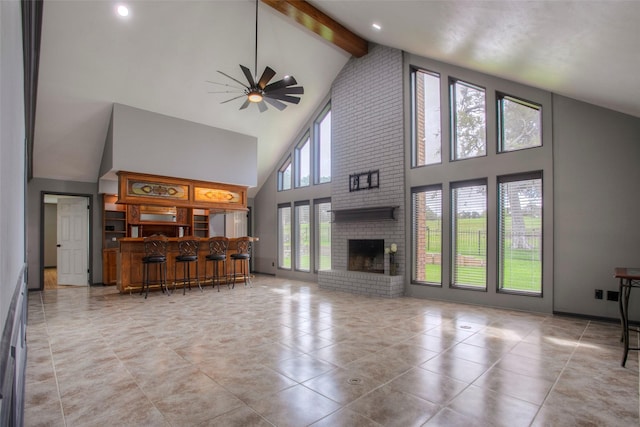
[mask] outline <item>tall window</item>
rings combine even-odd
[[[413,98],[412,102],[413,130],[412,134],[413,144],[413,167],[441,163],[441,136],[440,77],[437,73],[433,73],[421,70],[413,70],[412,75],[412,88]]]
[[[542,145],[541,128],[541,106],[534,104],[520,99],[505,95],[498,95],[499,145],[499,152],[505,152],[512,151],[541,146]]]
[[[291,170],[292,166],[291,162],[291,158],[289,157],[278,170],[278,191],[283,191],[291,189]]]
[[[311,175],[310,170],[311,163],[310,162],[310,139],[307,134],[302,140],[295,149],[295,187],[304,187],[310,185],[310,179]]]
[[[506,177],[498,177],[499,217],[498,233],[499,237],[499,290],[508,291],[540,294],[542,289],[542,180],[541,173]]]
[[[278,206],[278,267],[281,268],[290,269],[291,267],[291,206],[287,204]]]
[[[314,201],[315,207],[315,218],[316,232],[315,236],[316,246],[316,270],[331,270],[331,203],[329,199],[323,199]]]
[[[318,184],[331,182],[331,172],[332,160],[331,151],[332,147],[331,130],[331,110],[329,104],[315,123],[315,133],[317,158],[316,161],[316,182]]]
[[[485,93],[484,89],[462,81],[453,80],[451,84],[452,114],[453,160],[457,160],[482,156],[486,156],[486,108]]]
[[[487,242],[486,238],[487,228],[487,187],[485,182],[472,182],[468,183],[458,183],[452,184],[451,197],[452,217],[452,286],[486,289],[486,254]]]
[[[431,186],[412,190],[413,219],[414,267],[412,280],[416,282],[441,284],[442,278],[441,266],[442,252],[442,191],[440,186]]]
[[[311,242],[310,227],[309,201],[305,202],[297,202],[295,205],[295,248],[296,253],[295,260],[295,269],[301,271],[310,271]]]

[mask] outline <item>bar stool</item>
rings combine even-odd
[[[220,236],[215,236],[208,239],[209,247],[209,253],[205,258],[205,281],[207,278],[207,265],[209,261],[213,262],[211,280],[213,288],[217,279],[218,285],[218,291],[220,291],[220,286],[221,278],[224,277],[228,288],[229,288],[229,284],[227,276],[226,259],[227,261],[227,252],[229,241],[228,237]],[[223,272],[222,277],[219,272],[219,263],[222,262]]]
[[[202,288],[198,276],[198,258],[199,240],[192,236],[186,236],[178,239],[178,249],[179,253],[175,258],[173,291],[175,291],[177,279],[177,269],[178,263],[182,263],[183,267],[183,275],[182,279],[183,283],[183,295],[185,295],[187,284],[191,290],[191,263],[195,263],[195,276],[198,286],[202,293]]]
[[[240,267],[240,271],[245,282],[245,286],[249,285],[251,288],[251,283],[249,267],[250,255],[250,247],[251,239],[248,237],[241,237],[236,240],[237,248],[236,253],[231,254],[230,257],[233,262],[233,287],[235,287],[236,271],[236,265],[239,260],[241,262]]]
[[[161,234],[156,234],[144,238],[144,251],[145,255],[142,259],[143,267],[143,284],[140,295],[146,290],[145,299],[147,298],[150,284],[149,269],[150,265],[156,265],[156,276],[159,280],[162,291],[168,293],[168,289],[166,283],[166,251],[168,239],[167,237]]]

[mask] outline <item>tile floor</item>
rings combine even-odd
[[[75,288],[29,293],[28,350],[25,420],[27,426],[402,426],[630,426],[639,424],[639,383],[638,354],[632,351],[626,368],[620,367],[619,325],[615,324],[410,298],[380,299],[320,290],[316,284],[258,276],[252,288],[191,290],[185,297],[180,291],[170,296],[155,292],[146,300],[138,295],[121,295],[112,287]]]

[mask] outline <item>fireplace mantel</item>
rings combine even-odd
[[[395,216],[395,212],[400,206],[381,206],[379,207],[369,207],[346,209],[336,210],[332,210],[333,216],[333,222],[348,222],[367,221],[398,220]]]

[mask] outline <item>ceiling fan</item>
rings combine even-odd
[[[273,69],[267,66],[263,72],[259,79],[257,79],[258,14],[258,0],[256,0],[255,50],[254,63],[254,70],[255,80],[248,66],[239,65],[248,83],[245,83],[219,70],[217,72],[232,80],[240,85],[240,87],[234,85],[209,81],[209,83],[225,86],[234,90],[217,91],[209,93],[241,93],[241,94],[225,101],[221,102],[223,104],[241,98],[246,98],[243,104],[241,105],[240,110],[247,108],[252,103],[256,103],[261,113],[268,109],[266,102],[281,111],[287,107],[286,102],[297,104],[300,102],[300,97],[291,95],[299,95],[304,94],[304,88],[301,86],[296,86],[297,82],[293,76],[287,75],[282,79],[272,83],[269,83],[276,73]]]

